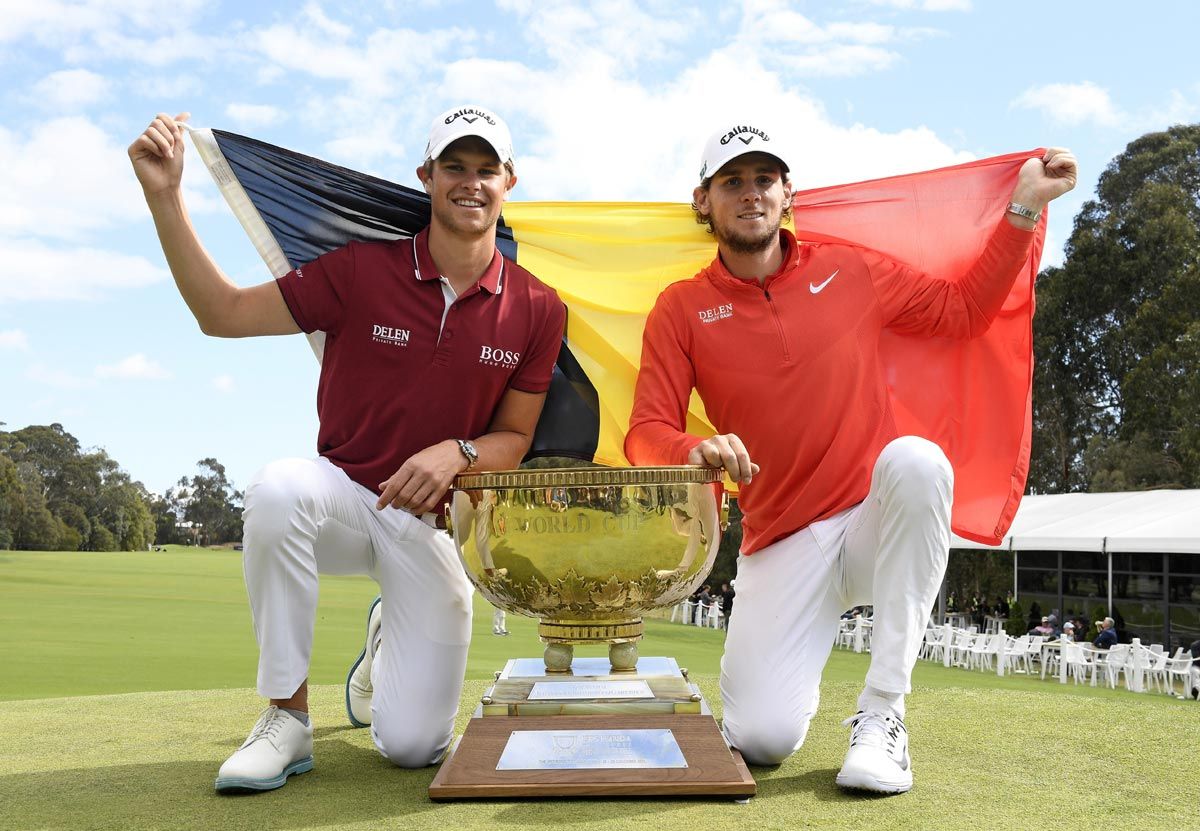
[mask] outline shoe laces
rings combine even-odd
[[[895,752],[898,739],[905,729],[902,721],[890,715],[876,712],[860,712],[842,721],[843,726],[852,726],[851,746],[871,746],[883,748],[891,755]]]
[[[293,718],[277,706],[271,705],[264,712],[253,729],[245,744],[248,745],[260,739],[266,738],[274,745],[276,736],[286,723],[285,719]]]

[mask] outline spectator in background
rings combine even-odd
[[[1098,623],[1100,630],[1097,636],[1093,641],[1093,645],[1101,649],[1108,649],[1115,645],[1118,640],[1113,618],[1106,617]]]
[[[1039,625],[1031,629],[1028,633],[1030,635],[1040,635],[1050,637],[1054,636],[1054,629],[1048,616],[1043,616]]]
[[[1075,629],[1075,624],[1071,621],[1067,621],[1063,624],[1062,635],[1066,637],[1073,642],[1078,640]]]
[[[704,625],[705,622],[713,603],[713,598],[710,584],[705,584],[696,597],[696,604],[695,617],[694,621],[696,625]]]
[[[728,628],[730,618],[736,593],[731,583],[723,583],[720,593],[722,616],[722,628]]]

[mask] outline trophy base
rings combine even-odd
[[[698,715],[634,715],[617,717],[596,715],[472,719],[454,752],[443,763],[427,792],[434,801],[473,799],[565,797],[668,797],[691,796],[746,798],[756,794],[756,785],[741,755],[727,746],[712,716]],[[498,769],[503,755],[517,730],[550,732],[664,730],[670,731],[686,763],[686,767],[641,767],[622,769],[590,768]]]
[[[728,747],[697,687],[687,682],[687,673],[671,658],[640,658],[632,675],[614,670],[606,659],[575,658],[564,673],[546,674],[540,660],[511,659],[483,697],[462,738],[443,762],[428,791],[432,800],[520,797],[639,796],[654,797],[693,796],[744,798],[755,795],[756,786],[740,754]]]

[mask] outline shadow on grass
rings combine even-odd
[[[208,761],[185,761],[91,767],[0,776],[0,794],[4,794],[0,828],[71,830],[85,829],[170,828],[253,829],[260,831],[307,828],[361,822],[382,826],[412,826],[418,815],[437,808],[425,794],[436,769],[402,770],[390,764],[372,748],[364,748],[334,737],[317,740],[313,751],[318,763],[312,772],[290,778],[286,786],[274,791],[241,796],[217,795],[213,785],[218,766]],[[340,729],[321,731],[336,734]]]
[[[751,772],[755,779],[758,787],[758,799],[768,799],[774,797],[803,794],[825,802],[838,801],[853,801],[860,798],[843,790],[835,785],[836,769],[813,769],[798,775],[783,775],[783,767],[750,767]]]

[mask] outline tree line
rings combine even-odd
[[[1029,483],[1031,492],[1109,491],[1200,487],[1200,125],[1181,125],[1136,139],[1108,165],[1099,180],[1096,198],[1086,203],[1076,218],[1063,265],[1043,270],[1037,282],[1037,310],[1034,320],[1033,444]]]
[[[241,539],[241,495],[228,480],[223,465],[210,457],[199,461],[197,474],[183,477],[163,495],[153,494],[127,474],[103,449],[87,449],[59,423],[48,425],[33,425],[11,432],[0,430],[0,549],[88,551],[144,550],[151,546],[172,543],[212,544]]]

